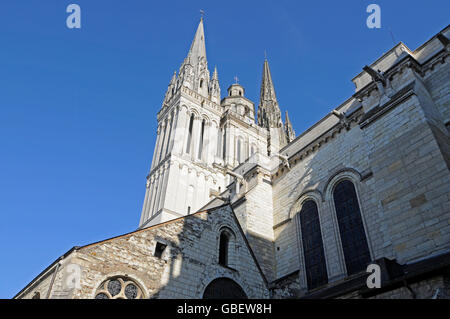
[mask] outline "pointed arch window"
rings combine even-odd
[[[226,158],[226,150],[227,152],[226,145],[227,141],[226,128],[224,127],[223,139],[222,144],[223,142],[223,149],[222,154],[224,161]]]
[[[227,232],[223,231],[220,235],[219,252],[219,264],[226,266],[228,265],[228,249],[230,238],[229,234]]]
[[[308,289],[313,289],[325,284],[328,282],[326,264],[319,218],[317,204],[312,200],[308,200],[303,204],[299,214],[304,257],[306,274]]]
[[[187,142],[186,147],[186,153],[188,154],[190,153],[192,137],[193,125],[194,118],[194,114],[191,114],[189,123],[188,134]]]
[[[206,120],[203,120],[201,126],[201,131],[199,144],[198,159],[201,159],[202,157],[203,147],[204,139],[205,121]]]
[[[219,254],[218,263],[223,266],[230,268],[234,267],[236,261],[236,257],[235,244],[236,239],[235,235],[233,231],[227,227],[223,227],[220,232],[219,239]]]
[[[338,183],[334,189],[333,196],[344,256],[348,276],[359,272],[365,270],[371,259],[362,219],[355,188],[353,183],[347,179]]]
[[[167,142],[165,155],[166,154],[167,155],[169,151],[169,149],[171,142],[171,137],[173,128],[174,120],[174,111],[172,111],[170,120],[170,124],[169,129]]]

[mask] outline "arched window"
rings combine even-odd
[[[199,144],[198,159],[201,159],[202,157],[203,148],[204,136],[205,124],[205,120],[203,120],[201,126],[201,131]]]
[[[299,214],[300,220],[303,249],[305,264],[307,283],[309,289],[313,289],[327,283],[328,279],[325,258],[321,231],[317,205],[313,200],[307,200],[302,206],[302,208]]]
[[[219,264],[220,264],[224,266],[228,266],[229,258],[229,250],[230,234],[226,231],[222,231],[220,235],[219,244]]]
[[[226,145],[227,141],[226,128],[224,127],[223,139],[222,144],[223,142],[223,149],[222,154],[224,161],[226,158],[226,150],[227,152]]]
[[[210,283],[205,289],[203,296],[203,299],[248,299],[248,298],[243,289],[234,281],[228,278],[217,278]]]
[[[352,182],[348,180],[345,180],[338,183],[334,190],[333,195],[340,235],[342,244],[347,271],[348,276],[366,269],[367,265],[371,259],[363,224],[355,188]]]
[[[201,79],[200,82],[200,88],[204,87],[203,86],[203,79]]]
[[[187,140],[186,149],[186,153],[189,154],[190,152],[191,146],[192,134],[193,128],[194,114],[191,114],[189,124],[188,136]]]
[[[97,290],[95,295],[95,299],[140,299],[144,297],[142,291],[138,285],[133,281],[127,277],[117,276],[108,279],[101,284]]]
[[[174,115],[174,111],[172,111],[171,116],[170,124],[169,129],[167,142],[165,155],[166,154],[167,155],[169,151],[170,141],[173,128]]]

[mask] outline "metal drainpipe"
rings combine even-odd
[[[56,268],[53,274],[50,284],[46,297],[46,299],[49,299],[51,292],[56,276],[57,273],[59,269],[60,265],[60,261],[59,260],[56,266]],[[62,258],[59,259],[62,260]]]

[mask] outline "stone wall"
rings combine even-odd
[[[418,78],[413,64],[404,64],[392,75],[390,82],[393,89],[393,97],[384,99],[375,86],[366,88],[361,102],[362,108],[350,112],[346,129],[337,123],[327,131],[317,132],[316,140],[294,150],[293,146],[284,149],[289,152],[291,169],[283,171],[278,168],[273,176],[273,184],[276,266],[276,277],[280,278],[299,269],[300,286],[305,287],[303,256],[296,214],[301,208],[301,202],[309,198],[315,200],[318,206],[329,281],[334,281],[346,276],[345,265],[335,213],[332,192],[334,185],[342,179],[350,179],[355,185],[372,260],[382,257],[395,258],[401,263],[446,250],[450,247],[450,222],[449,193],[450,177],[446,160],[448,136],[443,135],[443,114],[447,114],[449,108],[448,97],[448,64],[436,66],[425,81],[427,88],[422,85],[423,78]],[[372,119],[362,124],[363,117]],[[301,138],[293,143],[301,145]],[[441,134],[437,138],[436,127]]]
[[[269,298],[269,293],[263,277],[247,245],[230,207],[226,206],[210,212],[201,212],[159,225],[79,248],[64,260],[64,264],[60,267],[55,282],[51,298],[60,296],[66,298],[94,298],[99,285],[108,278],[115,275],[126,276],[135,282],[142,289],[145,298],[202,298],[205,287],[215,278],[228,277],[240,285],[249,298]],[[220,229],[225,226],[232,230],[234,236],[230,267],[225,267],[218,264],[219,239]],[[81,269],[81,284],[79,289],[67,290],[64,278],[67,274],[67,267],[71,264],[79,265]],[[30,298],[36,289],[45,290],[48,285],[40,284],[25,292],[18,298]],[[157,242],[167,245],[161,257],[154,256]]]

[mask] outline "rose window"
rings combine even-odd
[[[95,299],[142,299],[143,295],[142,291],[136,283],[128,278],[124,277],[114,277],[108,279],[101,284],[96,293]]]

